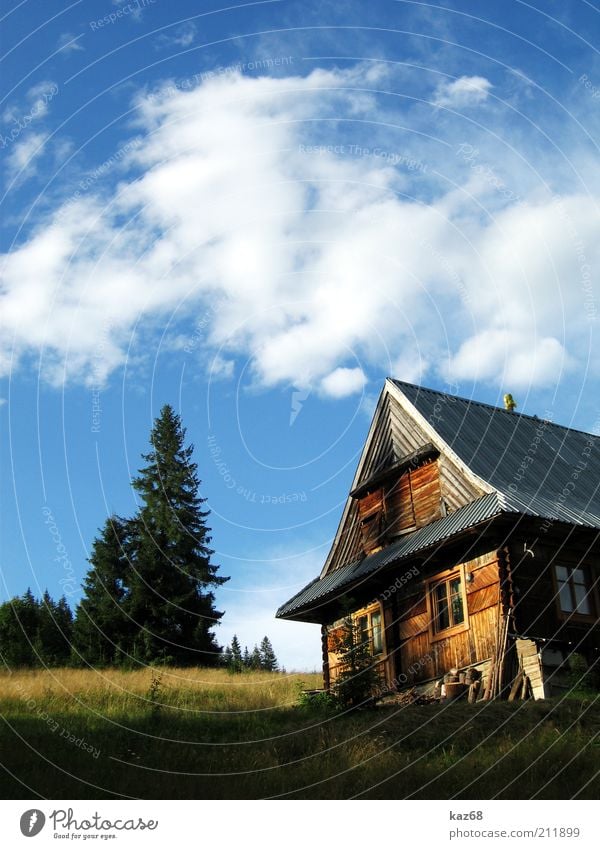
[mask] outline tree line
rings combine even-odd
[[[57,603],[52,599],[46,589],[41,599],[36,599],[29,587],[24,594],[0,605],[0,655],[5,665],[10,668],[41,666],[62,666],[70,663],[73,625],[73,615],[64,595]]]
[[[24,595],[0,605],[0,655],[8,667],[21,666],[77,664],[95,666],[130,665],[154,663],[211,666],[223,664],[224,654],[213,632],[224,614],[216,609],[214,590],[229,579],[218,574],[220,568],[212,563],[211,535],[206,521],[210,513],[199,494],[200,486],[192,445],[186,446],[182,421],[170,405],[164,405],[150,432],[150,451],[141,457],[145,463],[131,483],[139,499],[139,509],[129,518],[113,515],[107,518],[92,546],[82,598],[73,614],[64,596],[56,603],[47,592],[37,600],[29,589]],[[258,651],[263,665],[271,662],[264,639]]]
[[[238,636],[234,634],[230,645],[226,647],[223,657],[224,664],[230,672],[237,673],[253,670],[262,670],[272,672],[279,670],[279,665],[271,642],[267,636],[263,638],[259,646],[255,645],[251,653],[246,646],[242,652]]]

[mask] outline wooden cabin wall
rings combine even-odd
[[[410,471],[410,482],[416,527],[420,528],[442,517],[441,502],[441,494],[438,461],[434,460],[424,464]]]
[[[553,599],[554,591],[548,553],[543,546],[537,546],[534,558],[523,551],[523,546],[513,545],[511,549],[511,566],[513,582],[516,588],[515,621],[518,633],[525,636],[546,638],[555,634],[558,622],[557,618],[556,605]]]
[[[393,641],[392,632],[395,624],[393,616],[393,608],[391,604],[381,604],[380,605],[383,619],[383,636],[384,652],[375,659],[378,669],[382,686],[389,685],[394,680],[396,667],[395,662],[395,646]],[[334,684],[338,677],[340,666],[340,659],[334,648],[344,623],[342,618],[328,625],[322,626],[323,646],[323,669],[324,685],[327,690]],[[358,610],[365,610],[364,606]]]
[[[399,673],[402,681],[415,682],[440,677],[452,667],[462,667],[483,661],[491,657],[495,651],[500,587],[498,555],[494,552],[464,562],[465,573],[472,573],[474,582],[465,584],[468,616],[468,629],[447,637],[440,636],[433,640],[431,635],[425,585],[423,583],[418,592],[398,600],[398,637],[400,644]]]
[[[339,620],[324,627],[326,629],[327,669],[327,675],[330,685],[336,682],[339,665],[339,657],[334,648],[337,636],[338,629],[341,629],[344,620]],[[325,677],[325,662],[324,664],[324,679]],[[324,653],[324,661],[325,659],[325,651]]]
[[[600,624],[566,619],[561,616],[555,595],[556,591],[553,575],[554,564],[568,563],[586,565],[599,587],[600,570],[598,566],[600,550],[598,544],[590,546],[589,539],[557,528],[546,538],[539,540],[539,531],[535,536],[523,537],[511,544],[511,566],[513,582],[518,591],[516,595],[515,622],[518,633],[538,640],[571,642],[575,645],[581,643],[583,648],[590,647],[600,649]],[[595,598],[596,616],[600,611],[600,593],[596,591]]]
[[[416,523],[410,472],[406,471],[397,481],[391,482],[386,489],[386,529],[389,535],[397,534],[409,528],[414,528]]]

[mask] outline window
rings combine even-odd
[[[372,610],[358,615],[355,620],[357,624],[360,636],[362,642],[369,642],[371,653],[375,655],[383,653],[383,640],[382,617],[381,612],[379,608],[373,608]]]
[[[465,626],[465,606],[463,581],[461,572],[454,572],[442,580],[433,581],[430,585],[430,600],[433,632],[437,633],[460,627]]]
[[[557,584],[559,609],[564,613],[590,616],[594,614],[591,585],[587,568],[582,566],[555,565],[554,569]]]
[[[381,548],[384,523],[385,507],[383,495],[383,491],[381,488],[361,498],[358,504],[361,531],[362,545],[365,554],[369,554]]]

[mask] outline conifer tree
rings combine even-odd
[[[278,663],[271,643],[268,637],[266,636],[261,640],[260,648],[261,668],[267,671],[276,671],[278,667]]]
[[[262,669],[262,659],[260,651],[256,644],[250,657],[250,668],[254,670],[258,670]]]
[[[236,634],[234,634],[229,650],[230,652],[230,658],[229,669],[233,672],[241,672],[243,668],[243,660],[240,643]]]
[[[98,538],[94,542],[90,559],[91,568],[88,572],[84,582],[84,595],[77,609],[73,629],[74,661],[82,660],[92,665],[104,665],[122,662],[131,654],[134,631],[128,608],[129,590],[135,560],[136,534],[136,524],[113,515],[107,519]]]
[[[246,668],[247,669],[251,667],[251,656],[250,654],[247,646],[245,646],[244,649],[242,662],[245,669]]]
[[[12,669],[20,667],[30,667],[37,664],[36,646],[37,638],[38,612],[38,605],[29,587],[23,596],[14,598],[0,606],[0,654],[5,665]]]
[[[150,437],[151,451],[143,456],[146,463],[132,483],[142,500],[137,520],[135,568],[132,577],[128,607],[138,629],[135,641],[136,655],[146,661],[173,659],[177,663],[206,665],[220,661],[220,650],[212,630],[223,614],[215,609],[213,590],[228,579],[217,575],[218,568],[211,563],[210,530],[205,522],[210,512],[201,508],[206,499],[199,497],[200,480],[197,475],[197,466],[192,460],[193,446],[185,447],[185,431],[178,416],[170,405],[165,405],[155,422]]]
[[[72,614],[64,596],[56,604],[46,589],[40,602],[34,596],[29,588],[24,594],[0,605],[0,657],[9,668],[64,665],[69,660],[72,622]]]
[[[379,671],[371,653],[370,640],[366,640],[358,623],[348,614],[344,619],[341,627],[332,634],[332,648],[338,656],[338,674],[332,689],[334,694],[344,708],[353,709],[371,704],[373,697],[382,690]]]
[[[46,589],[41,600],[37,605],[37,625],[35,643],[35,650],[40,664],[47,666],[56,666],[65,665],[70,659],[73,619],[72,613],[64,596],[56,604]]]

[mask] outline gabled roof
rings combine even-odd
[[[600,528],[600,437],[563,426],[545,420],[395,380],[389,381],[473,473],[495,490],[508,497],[525,512],[547,519]]]
[[[312,582],[278,610],[277,617],[310,616],[310,612],[335,596],[355,586],[377,571],[427,548],[436,545],[502,513],[525,514],[552,522],[556,521],[600,529],[600,437],[486,404],[388,378],[381,394],[351,489],[360,492],[366,481],[375,479],[399,462],[398,433],[394,434],[394,406],[401,409],[426,448],[439,451],[459,468],[473,490],[472,501],[449,515],[407,535],[378,552],[368,556],[356,556],[357,524],[355,520],[355,502],[349,497],[330,553],[320,577]]]
[[[511,512],[510,504],[496,493],[489,493],[449,515],[405,536],[377,552],[334,570],[328,574],[312,581],[278,609],[276,617],[293,618],[295,613],[301,611],[305,620],[310,614],[331,599],[358,586],[369,576],[389,565],[396,563],[425,550],[499,515],[503,512]]]

